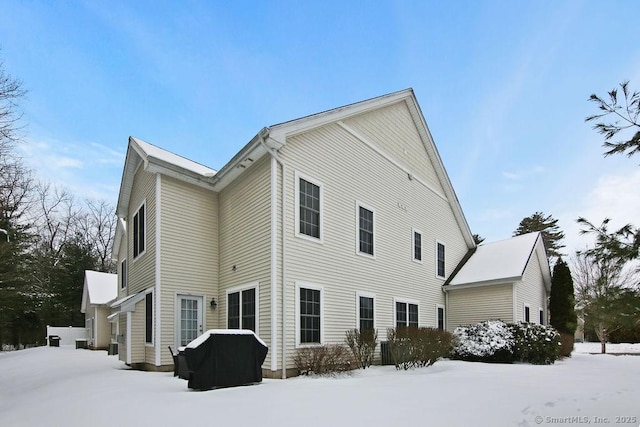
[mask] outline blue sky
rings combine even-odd
[[[558,218],[567,235],[567,253],[584,245],[574,219],[583,215],[595,222],[611,216],[615,225],[640,224],[640,158],[602,157],[601,138],[583,119],[597,110],[587,99],[591,93],[604,94],[625,79],[640,90],[640,46],[637,42],[638,1],[514,1],[282,2],[162,1],[64,2],[4,0],[0,17],[0,42],[5,71],[22,80],[28,95],[21,106],[26,127],[21,153],[42,179],[67,187],[77,195],[116,202],[128,136],[133,135],[218,170],[263,127],[409,87],[413,88],[472,230],[491,241],[509,237],[523,218],[539,210]]]

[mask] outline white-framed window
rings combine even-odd
[[[523,309],[524,315],[524,322],[530,322],[530,305],[528,304],[524,304],[524,311]]]
[[[422,236],[422,232],[416,229],[412,229],[412,258],[414,262],[422,263],[423,256],[422,255],[422,249],[423,243]]]
[[[135,259],[144,253],[146,248],[146,201],[141,205],[136,212],[133,217],[133,255],[134,259]]]
[[[436,325],[437,329],[444,330],[446,329],[445,312],[445,306],[441,304],[436,304]]]
[[[544,319],[544,312],[543,308],[539,307],[539,323],[540,325],[544,325],[545,324]]]
[[[308,176],[296,171],[295,174],[295,204],[296,208],[295,215],[295,236],[304,238],[318,242],[323,242],[323,187],[322,183]]]
[[[376,329],[375,314],[375,294],[363,292],[356,292],[356,327],[361,330],[368,329]]]
[[[231,288],[226,291],[227,297],[227,329],[250,329],[258,334],[258,303],[259,295],[257,282],[252,284]]]
[[[436,277],[443,279],[445,278],[446,270],[446,264],[445,251],[446,247],[444,243],[440,241],[436,241],[436,248],[435,246],[436,253]]]
[[[126,289],[127,285],[127,261],[125,258],[121,263],[120,287],[122,289]]]
[[[306,283],[296,282],[296,346],[316,345],[324,344],[324,291],[322,286]]]
[[[418,327],[419,309],[418,301],[410,300],[394,299],[394,315],[396,327]]]
[[[375,258],[375,210],[371,207],[356,201],[356,253],[361,255],[368,256]]]
[[[146,293],[145,298],[145,344],[153,344],[153,310],[154,306],[153,301],[153,296],[154,294],[153,291]]]

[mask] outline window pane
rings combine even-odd
[[[359,207],[359,252],[366,253],[372,255],[374,254],[373,239],[373,212],[366,209],[362,207]]]
[[[300,288],[300,343],[320,343],[320,290]]]
[[[422,260],[421,249],[422,244],[421,243],[421,234],[417,232],[414,232],[414,259],[419,261]]]
[[[407,314],[409,315],[408,326],[413,327],[417,327],[418,325],[418,306],[414,304],[408,304],[409,313]]]
[[[437,274],[440,278],[445,276],[445,247],[442,243],[437,243]]]
[[[238,292],[228,294],[228,329],[240,329],[240,300],[239,302],[240,295],[241,294]]]
[[[396,327],[406,327],[407,325],[407,304],[405,303],[400,302],[396,302]]]
[[[444,330],[444,308],[440,307],[438,307],[437,310],[437,325],[438,329],[443,330]]]
[[[360,296],[359,300],[360,304],[360,310],[359,314],[360,318],[360,330],[369,329],[374,329],[374,302],[373,298]]]
[[[133,254],[135,258],[139,253],[139,248],[138,246],[139,242],[138,235],[139,231],[138,220],[139,216],[140,215],[136,214],[133,219]]]
[[[145,248],[145,205],[142,205],[139,210],[139,253],[144,252]]]
[[[242,329],[249,329],[255,331],[255,289],[249,289],[242,292]]]
[[[303,179],[300,179],[299,184],[299,227],[300,233],[313,237],[318,238],[320,237],[320,187],[309,182]]]
[[[147,293],[145,297],[145,333],[146,343],[152,343],[153,331],[153,293]]]

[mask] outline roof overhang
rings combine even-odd
[[[445,291],[452,291],[473,288],[498,285],[511,284],[518,282],[522,280],[522,276],[518,276],[516,277],[507,278],[503,278],[496,280],[492,280],[480,282],[474,282],[461,284],[449,285],[445,285],[441,287]]]

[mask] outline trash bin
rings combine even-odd
[[[51,335],[48,337],[49,341],[49,346],[52,347],[59,347],[60,345],[60,337],[56,335]]]
[[[76,339],[76,349],[86,349],[87,347],[87,340],[85,339]]]

